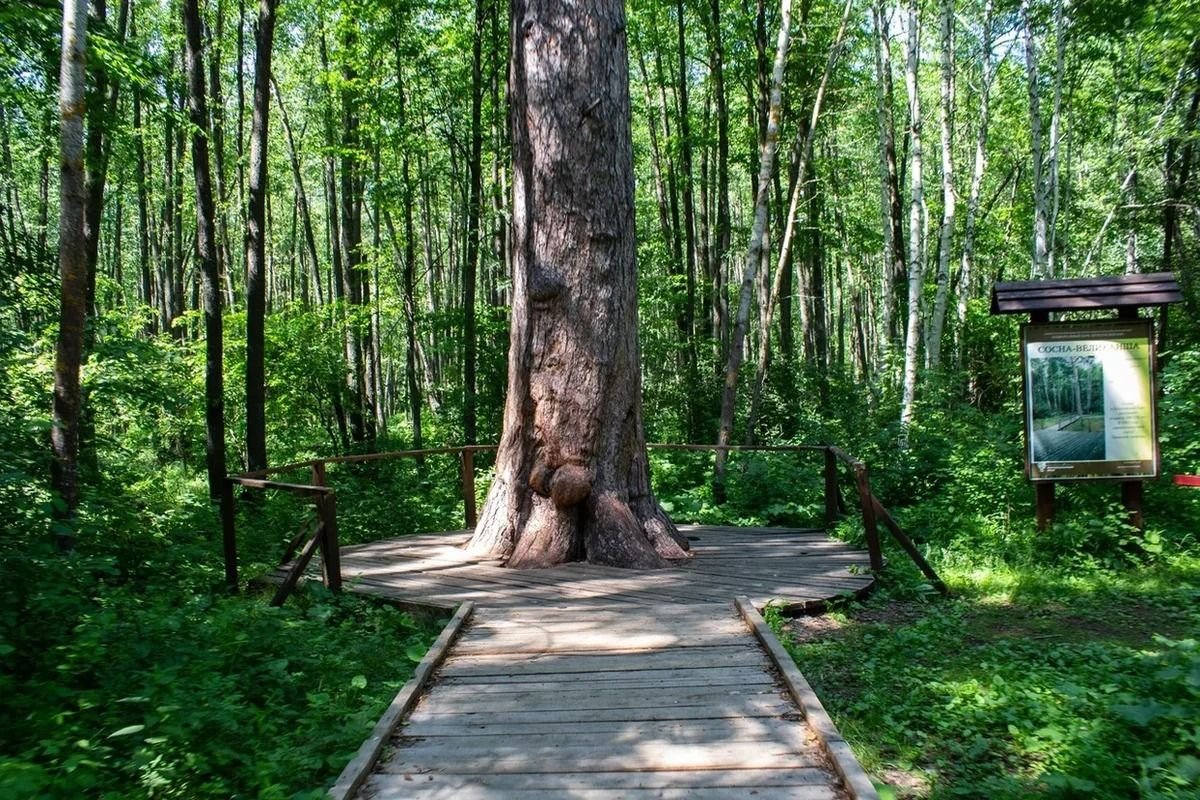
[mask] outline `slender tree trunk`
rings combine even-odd
[[[299,154],[293,135],[285,105],[277,84],[273,76],[271,80],[280,114],[280,120],[287,144],[295,192],[301,220],[304,240],[304,246],[315,276],[317,275],[318,256],[311,214],[300,167]],[[318,305],[324,305],[324,299],[319,279],[314,281]]]
[[[216,216],[215,220],[220,274],[225,282],[226,294],[225,303],[232,308],[235,301],[232,278],[233,260],[228,221],[228,192],[225,153],[225,108],[220,76],[222,63],[223,45],[225,38],[225,0],[216,0],[216,28],[209,37],[210,49],[208,68],[209,94],[211,98],[211,113],[212,147],[216,179]]]
[[[772,75],[768,119],[757,182],[754,219],[740,292],[736,320],[730,347],[729,359],[726,365],[717,445],[722,448],[729,445],[732,439],[737,383],[744,351],[744,343],[749,323],[750,303],[756,275],[762,256],[772,175],[778,143],[783,81],[790,35],[791,0],[781,0],[780,26]],[[719,448],[716,453],[713,482],[713,494],[716,501],[723,504],[726,496],[726,473],[727,451]]]
[[[990,117],[989,99],[991,87],[995,72],[995,60],[992,53],[993,41],[992,20],[993,0],[985,0],[982,23],[982,36],[981,59],[982,64],[978,119],[963,240],[963,248],[956,309],[960,333],[959,342],[963,342],[961,333],[966,320],[968,302],[971,296],[975,279],[974,254],[983,180],[987,166],[987,142]]]
[[[881,356],[887,356],[895,343],[901,340],[900,323],[903,289],[906,275],[902,201],[895,143],[895,125],[892,111],[894,94],[888,17],[883,0],[877,0],[872,9],[875,30],[874,45],[875,60],[877,117],[880,139],[881,200],[884,245],[881,274],[882,316],[884,335],[879,338]]]
[[[770,359],[770,331],[777,304],[790,295],[790,291],[785,292],[785,276],[790,276],[792,261],[792,251],[801,195],[811,202],[813,189],[809,184],[808,174],[812,164],[814,139],[828,83],[838,61],[852,5],[851,0],[847,0],[843,8],[838,31],[828,53],[824,70],[818,84],[809,116],[799,128],[794,148],[797,155],[796,175],[793,181],[780,251],[771,290],[761,312],[763,320],[759,342],[758,359],[747,425],[746,443],[752,443]],[[814,275],[813,297],[817,296],[818,283],[823,287],[823,276]],[[814,232],[819,229],[819,221],[809,215],[809,225]],[[825,350],[823,318],[820,325],[822,343],[818,350]],[[819,369],[823,372],[825,366],[823,357],[818,357]],[[790,320],[790,308],[786,308],[784,316]],[[820,299],[822,315],[824,308],[823,294]]]
[[[1044,172],[1042,132],[1042,122],[1036,42],[1032,26],[1030,0],[1021,0],[1020,8],[1024,39],[1026,71],[1030,110],[1032,181],[1034,205],[1034,217],[1031,277],[1035,279],[1049,278],[1047,193]]]
[[[686,384],[685,392],[689,441],[700,438],[699,416],[696,397],[699,387],[696,344],[697,261],[696,218],[694,188],[693,152],[690,116],[687,46],[685,34],[686,5],[684,0],[678,0],[676,4],[678,75],[678,107],[679,115],[681,183],[680,187],[683,203],[684,239],[684,254],[686,289],[685,303],[681,320],[681,330],[684,342],[682,350]]]
[[[652,495],[641,412],[640,357],[637,333],[637,297],[632,148],[624,4],[615,0],[580,7],[548,0],[532,8],[514,0],[511,13],[510,119],[514,166],[514,286],[505,423],[493,482],[469,550],[505,558],[509,566],[544,566],[578,559],[624,567],[661,567],[667,558],[685,557],[685,543]]]
[[[731,245],[731,221],[729,197],[729,112],[725,89],[724,52],[720,11],[720,0],[710,0],[711,19],[710,36],[710,61],[717,128],[716,203],[715,245],[710,252],[710,263],[707,268],[713,320],[712,324],[719,344],[727,340],[728,314],[724,277],[726,259]],[[724,348],[719,346],[717,351],[722,362],[725,358]]]
[[[258,22],[255,31],[256,46],[249,170],[249,207],[246,242],[247,353],[246,374],[246,433],[247,465],[249,470],[259,470],[267,467],[265,400],[266,223],[267,159],[270,102],[269,85],[277,0],[259,0]]]
[[[94,82],[93,99],[89,106],[87,122],[87,155],[86,174],[87,202],[85,216],[85,242],[88,274],[87,281],[87,307],[89,315],[96,315],[96,287],[99,243],[103,212],[108,157],[112,141],[106,134],[110,120],[115,119],[119,80],[115,75],[111,79],[102,65],[93,68]],[[107,27],[107,10],[105,0],[91,0],[97,26],[103,28]],[[122,0],[118,24],[118,41],[123,43],[128,17],[129,0]]]
[[[70,525],[74,519],[79,501],[78,466],[78,437],[81,400],[80,377],[87,303],[87,262],[85,250],[85,217],[86,191],[84,173],[83,129],[86,110],[85,85],[87,0],[65,0],[63,10],[59,113],[60,121],[60,193],[59,238],[60,298],[59,329],[56,345],[53,412],[51,439],[54,456],[52,467],[54,488],[64,504],[59,515]],[[74,546],[70,528],[59,527],[57,537],[60,548],[69,550]]]
[[[202,282],[206,351],[205,389],[206,425],[206,459],[210,498],[219,501],[226,472],[225,453],[222,304],[208,145],[208,112],[205,94],[205,69],[203,59],[201,21],[198,0],[185,0],[183,13],[186,32],[187,72],[189,91],[189,116],[192,127],[192,159],[195,184],[197,224],[197,260]]]
[[[1061,271],[1056,264],[1057,256],[1057,231],[1060,206],[1060,148],[1062,136],[1062,99],[1065,73],[1064,66],[1067,41],[1067,24],[1064,11],[1067,0],[1056,0],[1054,17],[1056,44],[1055,68],[1053,86],[1053,99],[1046,170],[1047,190],[1050,205],[1047,222],[1048,232],[1046,271],[1048,277],[1053,277]]]
[[[463,376],[463,424],[464,442],[469,445],[477,443],[477,374],[476,288],[479,264],[482,191],[482,109],[483,87],[482,62],[482,41],[484,34],[485,13],[484,0],[475,0],[475,35],[473,41],[472,66],[471,142],[468,166],[469,186],[466,259],[463,266],[463,305],[464,327]]]
[[[342,133],[339,178],[340,183],[341,235],[343,294],[347,303],[345,348],[351,436],[354,442],[365,442],[368,437],[365,409],[365,372],[362,327],[359,311],[364,301],[362,289],[363,285],[361,237],[361,197],[358,161],[361,154],[358,111],[359,97],[357,86],[358,74],[351,62],[357,43],[357,32],[351,27],[341,33],[345,38],[342,45],[347,54],[342,67],[341,103],[342,119]]]
[[[1168,271],[1175,270],[1175,253],[1183,247],[1182,231],[1179,221],[1179,211],[1187,194],[1196,139],[1197,121],[1200,116],[1200,39],[1194,39],[1191,49],[1191,63],[1187,70],[1192,73],[1193,91],[1181,130],[1168,141],[1164,162],[1164,184],[1166,188],[1166,198],[1161,215],[1163,235],[1162,256],[1162,269]]]
[[[906,432],[914,417],[920,331],[920,303],[925,252],[924,245],[924,197],[921,131],[922,121],[917,79],[919,44],[919,12],[917,0],[910,0],[908,11],[908,52],[906,68],[906,80],[910,117],[910,182],[911,194],[909,219],[908,310],[908,320],[906,328],[904,372],[902,395],[901,426]],[[906,446],[906,434],[901,443]]]
[[[940,120],[943,210],[939,238],[939,251],[934,308],[927,341],[926,362],[929,368],[935,370],[940,368],[942,339],[947,312],[950,286],[950,262],[956,213],[957,196],[954,184],[953,131],[954,98],[955,90],[954,65],[954,0],[942,0],[941,85]]]
[[[185,234],[183,220],[184,180],[183,167],[186,149],[184,125],[175,125],[172,145],[174,149],[173,166],[170,179],[172,227],[173,231],[170,268],[170,280],[172,284],[170,315],[171,320],[180,320],[184,315],[186,308],[184,284],[188,248],[185,247]],[[181,86],[174,96],[173,112],[182,119],[186,106],[186,88]],[[172,329],[175,340],[183,342],[188,332],[187,325],[175,324]]]

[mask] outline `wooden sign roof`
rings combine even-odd
[[[1183,300],[1182,292],[1172,272],[1107,276],[1095,278],[998,282],[993,286],[991,298],[991,314],[1002,314],[1078,310],[1099,310],[1159,306]]]

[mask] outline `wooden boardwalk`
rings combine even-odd
[[[796,800],[876,799],[877,795],[809,687],[753,608],[772,601],[802,606],[869,589],[866,555],[829,540],[821,531],[684,527],[696,555],[687,565],[643,573],[578,564],[546,570],[507,570],[494,562],[469,558],[459,548],[468,532],[411,537],[341,550],[347,589],[428,605],[465,605],[332,791],[332,796],[380,800],[516,800],[654,798]]]
[[[771,528],[761,529],[679,525],[691,541],[694,557],[680,566],[654,571],[635,571],[577,563],[543,570],[511,570],[496,561],[471,556],[460,549],[470,536],[469,531],[412,536],[341,548],[341,566],[347,590],[382,595],[396,600],[451,609],[468,599],[487,609],[543,605],[693,603],[729,603],[735,595],[746,595],[760,608],[770,603],[806,609],[836,597],[866,593],[873,583],[866,553],[832,540],[821,530]]]

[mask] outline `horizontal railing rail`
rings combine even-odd
[[[477,521],[474,454],[498,450],[497,445],[466,445],[315,458],[227,476],[221,503],[226,582],[233,592],[238,588],[235,487],[259,491],[283,491],[311,501],[316,516],[313,522],[305,521],[286,549],[281,566],[293,561],[271,602],[280,606],[297,584],[316,552],[320,549],[325,585],[335,592],[342,587],[337,527],[335,491],[327,485],[326,466],[442,455],[458,455],[465,528],[474,528]],[[801,453],[822,452],[824,456],[824,518],[830,529],[848,512],[841,490],[839,465],[846,468],[852,479],[862,518],[871,571],[878,573],[885,568],[879,532],[880,521],[938,591],[946,595],[947,587],[889,511],[872,492],[867,465],[834,445],[728,445],[649,443],[647,449],[704,452],[748,452]],[[269,476],[302,470],[311,471],[311,483],[305,484],[268,480]]]

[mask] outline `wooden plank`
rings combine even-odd
[[[1155,273],[1124,274],[1082,278],[1069,278],[1049,280],[1025,280],[997,282],[993,288],[993,293],[1003,293],[1037,288],[1058,289],[1076,287],[1090,287],[1149,283],[1173,285],[1178,285],[1173,272],[1157,272]]]
[[[412,709],[435,670],[447,654],[455,638],[470,617],[474,605],[464,602],[419,663],[410,679],[395,697],[355,756],[338,777],[328,794],[330,800],[345,800],[354,794],[375,765],[384,744],[392,734],[400,720]]]
[[[683,687],[675,686],[634,688],[596,689],[591,692],[555,692],[535,691],[500,694],[469,694],[436,692],[430,696],[430,714],[497,714],[515,711],[559,711],[576,714],[576,719],[583,719],[592,709],[665,708],[719,704],[727,701],[738,702],[745,700],[779,698],[781,691],[772,683],[731,687]]]
[[[564,796],[576,800],[650,800],[746,800],[748,788],[685,788],[665,787],[643,788],[574,788],[567,790],[560,788],[542,789],[525,786],[504,790],[488,785],[479,785],[466,781],[446,786],[411,776],[390,776],[392,782],[381,781],[371,784],[371,797],[375,800],[492,800],[561,800]],[[808,785],[755,789],[748,793],[756,800],[835,800],[839,795],[828,786]]]
[[[795,701],[800,706],[806,722],[813,731],[841,777],[848,792],[854,800],[879,800],[879,796],[868,776],[822,706],[819,699],[792,659],[753,605],[745,597],[738,597],[736,607],[779,671],[781,677]]]
[[[515,737],[544,734],[558,736],[564,740],[567,736],[597,734],[611,737],[634,734],[652,738],[671,737],[686,741],[689,736],[703,737],[709,731],[713,736],[734,739],[752,737],[765,726],[784,725],[796,727],[806,736],[812,735],[803,724],[776,714],[759,712],[740,715],[717,715],[699,716],[690,714],[670,719],[632,722],[628,720],[572,720],[552,719],[515,722],[501,719],[483,721],[455,716],[449,718],[407,722],[401,734],[406,736],[460,738],[503,736]],[[792,707],[792,716],[798,718],[799,714]]]
[[[772,697],[739,697],[715,707],[710,704],[695,706],[679,706],[664,708],[598,709],[590,710],[586,716],[587,721],[618,721],[634,723],[692,719],[714,719],[731,717],[756,716],[780,717],[796,711],[791,702]],[[480,724],[569,722],[577,725],[581,720],[579,712],[543,711],[519,711],[499,713],[455,714],[441,714],[420,705],[411,715],[412,722],[438,721],[459,724],[474,722]]]
[[[462,786],[480,787],[499,791],[512,790],[553,790],[574,797],[574,792],[600,785],[611,790],[668,789],[728,789],[742,791],[742,798],[746,798],[745,789],[803,787],[819,785],[829,780],[829,773],[813,768],[786,768],[774,767],[761,769],[630,772],[622,771],[581,773],[466,775],[442,773],[411,773],[407,775],[378,775],[371,779],[370,789],[397,784],[416,791],[424,786],[444,787],[449,793]]]
[[[820,756],[810,750],[801,750],[782,743],[657,743],[651,748],[644,748],[635,742],[630,745],[618,742],[595,745],[522,748],[493,746],[479,748],[463,747],[450,743],[431,743],[427,740],[399,748],[384,766],[386,772],[401,774],[421,769],[424,765],[436,765],[438,770],[460,774],[596,772],[758,768],[786,766],[797,767],[815,767],[821,764]]]
[[[665,649],[660,651],[643,653],[635,660],[616,654],[602,654],[577,656],[539,655],[514,660],[511,656],[480,655],[454,658],[444,666],[444,675],[478,675],[482,674],[505,675],[518,669],[526,674],[590,673],[607,671],[622,672],[635,669],[670,668],[693,666],[739,666],[765,664],[766,659],[762,651],[748,642],[744,645],[720,647]]]
[[[742,720],[722,720],[725,724],[713,724],[706,720],[695,720],[687,724],[671,723],[669,730],[660,723],[657,730],[641,724],[609,723],[605,730],[581,731],[568,728],[521,730],[519,726],[498,725],[491,728],[473,728],[451,732],[419,732],[414,728],[405,728],[401,734],[404,739],[427,739],[465,746],[489,746],[491,742],[499,742],[505,746],[522,747],[554,746],[566,743],[579,744],[605,745],[615,740],[629,742],[635,741],[645,747],[654,747],[660,742],[688,743],[785,741],[800,746],[805,744],[806,727],[802,724],[770,718],[752,718],[750,722],[758,724],[745,725]]]
[[[533,632],[499,636],[476,635],[462,640],[456,650],[456,657],[483,654],[504,654],[537,655],[553,653],[591,653],[614,652],[635,654],[666,647],[695,647],[734,646],[744,642],[744,637],[736,634],[723,634],[704,632],[698,634],[646,633],[629,633],[617,636],[601,631],[565,632],[546,632],[537,636]]]
[[[533,618],[499,618],[494,615],[483,618],[477,616],[464,636],[464,640],[481,635],[521,634],[538,635],[545,633],[588,632],[606,632],[613,637],[636,633],[653,633],[657,634],[682,633],[745,634],[735,620],[703,614],[682,614],[677,611],[661,616],[644,613],[616,612],[583,618],[577,609],[565,614],[548,611]]]
[[[697,666],[688,668],[642,669],[590,673],[586,686],[653,685],[664,683],[674,683],[678,685],[721,685],[735,682],[761,679],[764,674],[760,664],[751,666],[721,667]],[[459,676],[453,673],[440,675],[439,687],[467,686],[476,691],[489,691],[501,693],[508,691],[520,691],[521,686],[532,684],[552,688],[556,686],[578,686],[581,682],[572,674],[559,675],[533,674],[518,672],[508,675]]]

